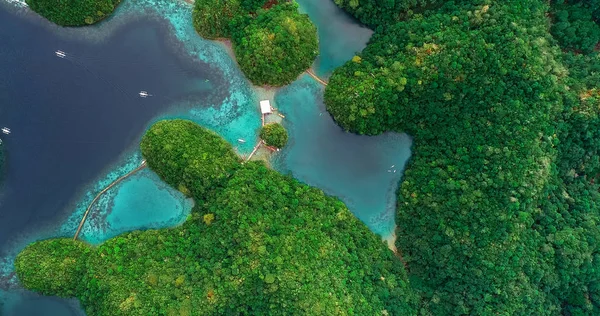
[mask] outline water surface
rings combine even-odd
[[[154,122],[164,118],[188,118],[217,132],[244,154],[252,150],[260,123],[257,94],[222,47],[197,36],[191,24],[191,6],[180,1],[164,0],[125,0],[113,16],[98,25],[82,28],[62,28],[49,23],[30,11],[0,2],[0,124],[14,130],[10,136],[3,136],[8,154],[7,185],[0,191],[0,258],[0,303],[0,315],[82,315],[76,301],[39,296],[20,289],[11,275],[13,256],[31,241],[58,236],[72,236],[84,211],[97,193],[114,180],[138,166],[141,161],[138,146],[141,134]],[[389,234],[394,221],[394,191],[409,153],[410,140],[406,135],[388,134],[377,137],[356,136],[343,132],[325,112],[322,102],[323,88],[305,75],[300,80],[278,92],[273,103],[287,116],[283,123],[290,130],[290,145],[273,159],[275,167],[342,199],[356,215],[378,234]],[[123,232],[143,228],[167,227],[180,223],[189,213],[191,202],[163,183],[150,171],[143,171],[109,190],[94,206],[80,236],[88,242],[97,243]],[[319,30],[321,55],[315,64],[319,75],[327,75],[363,48],[372,32],[355,23],[329,1],[301,0],[301,7],[310,15]],[[58,48],[69,55],[64,59],[57,58],[54,53]],[[153,96],[141,99],[137,93],[143,89]],[[237,144],[237,138],[247,139],[245,144]]]

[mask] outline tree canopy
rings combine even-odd
[[[120,2],[120,0],[26,0],[26,2],[31,9],[51,21],[62,26],[80,26],[93,24],[109,16]]]
[[[315,27],[306,14],[300,14],[296,3],[284,3],[266,10],[259,10],[257,17],[253,19],[247,25],[241,26],[233,33],[233,47],[240,67],[253,84],[279,86],[293,82],[302,72],[310,67],[318,53],[318,44]]]
[[[288,139],[288,135],[286,130],[281,124],[277,123],[272,123],[266,125],[262,127],[259,135],[261,139],[265,141],[268,146],[272,146],[278,148],[283,148],[287,143]]]
[[[17,274],[25,287],[42,293],[79,298],[88,315],[235,315],[244,314],[267,315],[408,315],[415,314],[415,297],[410,289],[404,268],[398,257],[386,247],[379,237],[353,216],[342,202],[302,183],[267,168],[260,162],[249,162],[223,171],[223,177],[208,177],[214,181],[212,190],[191,191],[196,203],[191,216],[182,226],[166,229],[130,232],[113,238],[96,247],[66,239],[52,239],[31,244],[18,255],[16,265]],[[207,157],[204,164],[217,165],[225,145],[215,147],[200,145],[218,142],[213,134],[185,120],[160,121],[148,131],[142,143],[143,153],[151,168],[169,183],[179,183],[179,179],[167,178],[171,173],[184,179],[199,176],[197,172],[187,173],[197,156]],[[164,148],[167,154],[144,148]],[[194,137],[200,138],[186,146],[181,146]],[[180,147],[180,152],[173,152],[174,147]]]
[[[241,7],[239,0],[194,0],[193,19],[193,23],[196,30],[200,35],[208,39],[225,38],[231,37],[230,23],[235,19],[246,14]]]
[[[554,20],[552,26],[551,31],[562,47],[567,49],[579,51],[585,53],[589,53],[595,50],[597,45],[600,41],[600,0],[577,0],[575,1],[553,0],[551,14]]]
[[[277,1],[266,3],[262,0],[220,0],[216,1],[200,0],[195,2],[193,14],[194,25],[199,34],[209,39],[222,38],[231,38],[236,57],[241,69],[251,82],[257,85],[281,86],[292,82],[304,71],[310,67],[318,53],[318,43],[316,29],[306,14],[300,14],[296,2],[277,3]]]
[[[350,132],[373,135],[389,131],[407,132],[414,136],[413,154],[397,193],[397,247],[406,260],[410,284],[420,297],[419,309],[422,314],[445,315],[481,314],[519,315],[600,314],[598,231],[599,218],[597,177],[598,159],[598,59],[596,54],[581,56],[561,51],[549,31],[547,13],[554,9],[543,1],[476,1],[447,2],[426,1],[410,3],[411,9],[401,12],[387,9],[405,2],[340,2],[341,6],[377,29],[364,52],[334,71],[325,93],[326,106],[337,122]],[[589,37],[572,40],[590,41]]]
[[[232,173],[239,165],[240,160],[233,150],[232,146],[215,133],[187,120],[174,120],[172,121],[159,121],[150,128],[142,138],[141,147],[142,154],[146,159],[148,166],[158,174],[166,183],[190,196],[201,198],[212,189],[225,183]]]

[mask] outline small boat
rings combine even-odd
[[[9,128],[5,127],[0,130],[5,134],[7,134],[7,135],[11,133],[11,130]]]
[[[240,138],[241,139],[236,140],[240,143],[245,143],[246,141],[245,140]]]
[[[395,165],[392,165],[391,168],[394,168]]]
[[[139,93],[140,97],[145,98],[149,96],[149,94],[145,91],[140,91]]]
[[[396,170],[394,170],[394,173],[396,173]]]
[[[66,57],[66,53],[60,50],[57,50],[55,53],[57,57],[64,58]]]

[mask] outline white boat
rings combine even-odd
[[[55,53],[57,57],[64,58],[66,55],[66,53],[60,50],[57,50]]]
[[[146,91],[142,91],[140,92],[139,93],[140,97],[145,98],[149,96],[149,95]]]
[[[240,143],[245,143],[246,141],[245,140],[240,138],[241,139],[236,140]]]
[[[11,133],[11,130],[9,128],[5,127],[0,130],[5,134],[7,134],[7,135]]]

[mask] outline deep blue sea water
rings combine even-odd
[[[199,38],[191,25],[191,5],[176,0],[124,0],[114,16],[98,25],[82,28],[59,28],[28,10],[0,0],[0,126],[10,126],[13,134],[0,136],[7,146],[8,164],[5,186],[0,189],[0,315],[83,315],[76,301],[44,297],[20,289],[11,273],[13,256],[27,244],[36,240],[58,236],[72,236],[84,211],[95,194],[115,179],[138,166],[141,159],[137,148],[140,136],[156,120],[175,117],[188,118],[216,131],[235,145],[239,153],[249,153],[257,138],[256,132],[260,124],[257,95],[222,46]],[[405,135],[395,134],[367,137],[344,133],[325,112],[322,102],[323,88],[307,76],[302,76],[297,82],[277,92],[274,103],[287,116],[283,123],[290,131],[290,145],[273,159],[274,167],[340,198],[375,232],[384,235],[391,231],[394,221],[394,191],[409,153],[410,139]],[[95,204],[81,235],[83,239],[95,244],[122,232],[136,229],[173,226],[185,219],[193,203],[164,184],[150,170],[144,170],[111,189]],[[300,0],[301,8],[311,16],[319,31],[321,55],[315,64],[317,73],[325,76],[364,47],[372,31],[356,24],[327,0]],[[65,51],[68,58],[60,59],[53,53],[57,50]],[[140,98],[137,93],[142,90],[148,91],[153,97]],[[246,138],[247,144],[237,144],[237,138]],[[397,172],[387,172],[393,163]]]

